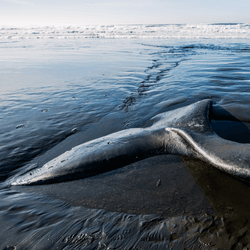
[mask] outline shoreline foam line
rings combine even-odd
[[[99,38],[114,39],[149,39],[190,38],[203,38],[207,39],[209,38],[216,39],[220,38],[233,39],[246,39],[250,38],[250,25],[246,23],[239,23],[237,24],[175,24],[153,25],[100,25],[78,26],[62,26],[58,27],[54,26],[36,27],[14,27],[0,26],[0,39],[79,39]]]

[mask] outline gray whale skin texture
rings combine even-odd
[[[128,129],[99,138],[77,146],[48,162],[41,167],[12,178],[9,182],[10,185],[30,185],[51,183],[67,181],[86,177],[115,169],[151,156],[166,154],[171,154],[194,157],[202,160],[232,175],[243,179],[249,181],[250,177],[250,171],[249,167],[250,159],[250,144],[243,144],[226,140],[218,136],[213,130],[210,125],[209,118],[209,114],[212,104],[211,100],[206,99],[184,107],[175,110],[160,114],[152,118],[153,126],[146,128],[138,128]]]

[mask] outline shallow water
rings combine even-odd
[[[249,40],[225,39],[172,39],[152,40],[148,39],[122,40],[83,39],[69,40],[4,40],[0,41],[1,58],[0,63],[0,110],[0,176],[2,182],[20,171],[24,171],[34,163],[42,164],[78,144],[127,128],[147,126],[147,121],[156,114],[171,110],[208,98],[213,100],[212,125],[217,134],[224,138],[243,143],[249,143],[249,114],[250,44]],[[2,242],[2,249],[7,245],[16,245],[21,249],[45,248],[45,238],[49,236],[42,231],[46,228],[53,239],[47,248],[77,247],[72,243],[77,227],[75,223],[83,217],[94,216],[93,223],[99,224],[90,237],[84,238],[89,249],[105,247],[115,241],[112,233],[106,238],[97,234],[102,231],[102,226],[120,225],[130,232],[141,227],[143,218],[132,215],[134,223],[139,226],[123,224],[122,213],[113,215],[105,211],[76,208],[43,195],[29,194],[21,190],[11,192],[9,188],[1,188],[2,201],[1,210],[4,222],[10,234],[16,235],[21,232],[20,237],[13,240],[12,236]],[[210,216],[226,216],[213,207],[213,212],[207,204],[204,209],[211,212]],[[169,218],[159,219],[160,212],[152,225],[152,233],[159,224],[154,224],[156,220],[169,225]],[[142,237],[137,234],[137,238],[129,243],[124,240],[124,245],[135,244]],[[80,231],[88,228],[87,221],[81,221]],[[160,244],[166,245],[175,240],[171,237]],[[191,238],[196,242],[198,235],[190,231]],[[83,247],[83,238],[79,238],[78,247]],[[173,217],[174,221],[182,221],[186,218]],[[35,243],[40,232],[42,241]],[[183,238],[188,232],[180,231]],[[40,203],[46,204],[44,209],[40,207]],[[111,207],[109,211],[114,212],[118,210]],[[244,227],[246,223],[241,222],[239,227]],[[175,213],[170,216],[178,216],[181,214]],[[118,227],[117,232],[122,232],[122,229]],[[166,217],[171,214],[161,213]],[[226,121],[230,119],[230,127]],[[226,132],[225,123],[229,127]],[[69,235],[73,236],[65,242]],[[236,121],[242,121],[239,126]],[[55,210],[49,210],[55,205]],[[56,220],[51,222],[50,217]],[[60,198],[70,203],[67,199]],[[135,213],[132,208],[131,213]]]

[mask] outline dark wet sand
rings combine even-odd
[[[36,192],[45,194],[67,202],[74,206],[81,206],[93,208],[105,209],[109,211],[115,211],[132,214],[157,214],[169,217],[184,215],[200,215],[205,213],[210,214],[214,213],[201,189],[178,156],[164,155],[163,156],[153,157],[127,166],[120,169],[115,170],[96,176],[80,180],[62,183],[46,185],[34,186],[14,187],[14,189],[29,192]]]

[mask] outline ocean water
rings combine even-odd
[[[34,163],[41,161],[40,166],[57,155],[83,142],[125,129],[144,127],[149,119],[160,113],[172,110],[206,99],[211,99],[213,103],[213,118],[212,123],[216,132],[226,139],[242,143],[249,143],[250,103],[249,99],[250,87],[250,29],[248,24],[208,25],[157,25],[66,27],[19,28],[1,27],[0,32],[0,143],[1,217],[2,229],[0,247],[6,249],[40,249],[134,249],[148,249],[152,246],[167,250],[170,246],[178,248],[178,244],[188,244],[209,249],[206,236],[202,241],[196,231],[192,231],[195,226],[206,228],[208,221],[212,221],[212,230],[224,230],[223,219],[208,215],[176,216],[163,218],[159,215],[137,215],[117,211],[101,210],[80,206],[74,206],[49,196],[17,190],[5,185],[5,181],[15,175],[34,167]],[[220,126],[230,120],[229,113],[237,120],[245,123],[244,129],[236,126],[228,132]],[[244,233],[242,247],[246,245],[248,228]],[[230,232],[225,237],[233,245]],[[242,184],[241,190],[248,190],[248,184]]]

